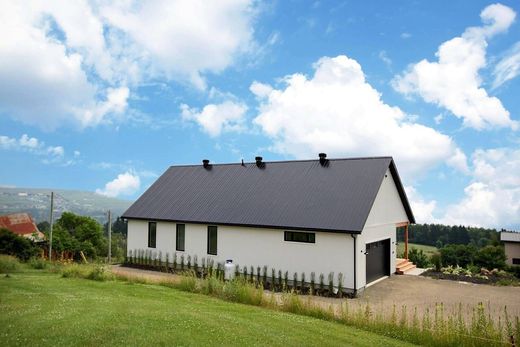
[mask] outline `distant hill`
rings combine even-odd
[[[17,212],[28,212],[38,222],[44,221],[49,219],[50,204],[50,194],[53,190],[55,194],[54,207],[55,219],[60,217],[63,212],[68,211],[83,215],[90,216],[103,223],[106,221],[106,212],[110,209],[114,217],[119,216],[134,202],[132,201],[106,197],[93,192],[69,190],[53,189],[15,188],[6,188],[0,187],[0,214],[5,214]]]

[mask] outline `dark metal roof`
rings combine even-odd
[[[265,162],[264,167],[258,167],[256,163],[234,164],[214,164],[208,169],[202,165],[172,166],[123,214],[123,218],[210,224],[231,225],[358,233],[362,230],[382,181],[386,170],[390,168],[410,222],[415,223],[414,218],[396,169],[391,157],[375,157],[371,158],[330,159],[324,167],[316,160]]]

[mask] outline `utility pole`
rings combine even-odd
[[[111,212],[112,211],[108,210],[108,262],[110,265],[111,261],[111,227],[112,229],[111,222]]]
[[[53,227],[53,216],[54,196],[54,192],[51,192],[51,196],[50,213],[50,224],[49,243],[49,260],[52,260],[52,247]]]

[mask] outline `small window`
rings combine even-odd
[[[217,226],[208,226],[207,250],[207,253],[211,255],[217,255]]]
[[[515,265],[520,265],[520,258],[512,258],[512,264]]]
[[[148,247],[151,248],[156,248],[156,231],[157,223],[155,222],[149,222],[148,225]]]
[[[176,224],[176,250],[179,251],[185,251],[185,224]]]
[[[285,230],[284,236],[284,240],[287,241],[296,242],[311,243],[315,243],[315,233],[298,232],[286,231]]]

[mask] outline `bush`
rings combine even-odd
[[[475,246],[471,245],[457,245],[451,244],[445,246],[440,249],[441,261],[443,266],[456,266],[465,267],[473,263],[477,250]]]
[[[431,263],[434,267],[435,271],[439,272],[440,271],[441,271],[442,266],[441,257],[440,253],[435,253],[430,257],[430,261]]]
[[[422,268],[426,268],[430,266],[430,263],[427,256],[422,249],[419,249],[412,247],[409,252],[408,255],[409,260],[414,263],[417,267]]]
[[[26,261],[37,254],[38,250],[34,243],[28,239],[20,236],[4,228],[0,228],[0,253],[14,256],[18,257],[21,261]]]
[[[30,259],[28,263],[31,268],[36,269],[46,269],[48,265],[47,261],[46,261],[43,259],[34,257]]]
[[[1,255],[0,253],[0,273],[5,274],[16,272],[20,270],[20,265],[19,261],[16,257],[8,255]]]
[[[500,269],[504,269],[506,265],[505,261],[507,260],[503,246],[487,246],[478,250],[475,255],[474,261],[475,265],[489,269],[493,269],[495,268]]]

